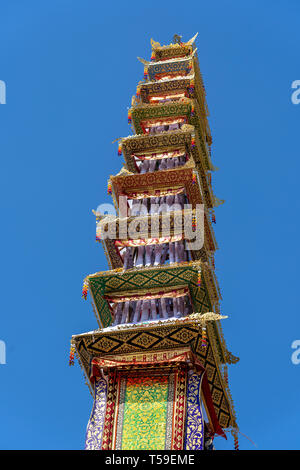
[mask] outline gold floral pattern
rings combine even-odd
[[[160,377],[129,377],[127,381],[125,400],[122,442],[122,449],[135,450],[157,450],[165,448],[166,421],[167,407],[168,385],[168,376],[162,376]]]

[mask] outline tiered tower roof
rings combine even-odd
[[[111,270],[90,275],[85,278],[83,294],[85,299],[89,291],[99,330],[72,336],[72,343],[92,389],[95,366],[115,367],[127,364],[138,364],[143,354],[165,354],[165,358],[181,352],[193,356],[191,363],[199,363],[207,375],[207,404],[211,399],[210,423],[215,432],[222,433],[221,428],[238,428],[228,385],[227,365],[239,360],[227,350],[221,327],[220,301],[221,295],[214,267],[214,255],[217,245],[212,225],[215,221],[214,208],[224,202],[214,195],[211,183],[211,174],[215,169],[211,160],[211,148],[212,140],[208,122],[208,112],[204,87],[194,43],[196,36],[185,43],[177,35],[171,45],[163,46],[151,39],[152,51],[151,61],[140,59],[144,66],[144,80],[139,82],[128,113],[128,121],[132,125],[133,135],[119,139],[119,153],[123,153],[124,165],[119,174],[110,176],[108,186],[118,215],[108,217],[95,211],[97,226],[96,240],[102,242]],[[201,233],[203,243],[195,249],[191,248],[192,235]],[[193,224],[194,232],[184,233],[185,219]],[[161,307],[162,299],[167,299],[168,312]],[[160,208],[165,205],[165,209],[154,211],[154,202]],[[202,225],[198,210],[202,205]],[[172,205],[175,201],[179,202],[179,208]],[[155,236],[151,232],[153,225],[156,229]],[[129,231],[135,226],[134,236]],[[203,327],[207,336],[203,340]]]

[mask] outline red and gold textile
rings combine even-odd
[[[129,301],[145,300],[149,300],[161,298],[177,298],[182,297],[189,294],[189,290],[187,287],[180,289],[174,289],[170,291],[166,290],[153,293],[140,294],[116,296],[103,296],[109,302],[117,303]]]
[[[186,416],[187,376],[187,364],[189,363],[195,372],[202,374],[202,391],[213,432],[226,438],[225,434],[219,423],[214,407],[206,372],[204,368],[195,355],[191,352],[190,348],[183,348],[171,351],[163,351],[152,353],[143,353],[118,356],[95,357],[92,361],[91,368],[91,382],[101,375],[100,369],[108,371],[108,381],[107,402],[105,424],[103,435],[103,439],[104,445],[115,445],[117,429],[112,429],[114,421],[116,423],[115,409],[120,398],[120,378],[131,374],[139,376],[144,373],[148,378],[150,371],[155,372],[159,375],[163,374],[164,368],[169,367],[168,375],[175,370],[176,372],[173,405],[172,434],[171,449],[178,450],[183,449],[184,441],[184,431]],[[114,444],[111,443],[114,438]],[[108,449],[113,447],[105,447]]]
[[[170,236],[158,238],[138,239],[119,240],[115,240],[115,246],[123,248],[124,247],[133,247],[144,246],[160,244],[170,243],[177,242],[183,240],[183,235],[172,235],[174,236]]]
[[[185,189],[184,187],[179,187],[177,188],[172,188],[157,190],[158,189],[149,190],[141,192],[133,192],[127,191],[120,194],[120,195],[125,196],[126,196],[130,199],[141,199],[155,197],[160,197],[172,195],[177,195],[183,193]]]
[[[140,160],[155,160],[167,158],[174,158],[179,157],[185,155],[185,150],[181,150],[177,149],[177,150],[161,152],[157,153],[151,152],[153,153],[136,154],[132,154],[132,156]]]

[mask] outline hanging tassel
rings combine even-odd
[[[191,110],[191,117],[193,117],[195,113],[194,103],[193,105],[192,103]]]
[[[191,140],[191,147],[194,148],[195,146],[195,135],[192,135]]]
[[[197,180],[196,174],[197,173],[193,172],[192,181],[193,186],[195,184]]]
[[[112,186],[110,181],[109,179],[107,188],[107,192],[110,196],[112,193]]]
[[[69,366],[74,366],[75,349],[75,346],[71,343],[70,351],[69,360]]]
[[[212,219],[212,223],[216,224],[216,218],[214,213],[213,212],[211,217]]]
[[[83,286],[82,292],[82,296],[85,300],[87,299],[88,289],[88,283],[85,279]]]
[[[98,235],[97,233],[96,238],[96,242],[100,242],[101,240],[101,235]]]
[[[202,282],[201,277],[201,271],[198,271],[197,286],[200,287],[201,285],[201,280]]]
[[[128,113],[128,124],[131,124],[132,122],[132,118],[131,111],[129,108]]]
[[[118,144],[118,156],[121,156],[122,154],[122,145],[120,141]]]
[[[202,329],[201,346],[204,348],[208,347],[207,346],[207,337],[206,328],[207,327],[203,326]]]
[[[190,80],[190,84],[189,91],[191,95],[193,95],[195,90],[194,81],[195,80]]]
[[[137,86],[136,93],[137,98],[140,98],[141,95],[140,86]]]
[[[144,80],[146,80],[148,76],[148,69],[146,66],[144,69]]]
[[[234,441],[234,447],[236,451],[239,450],[238,432],[236,430],[232,430],[231,433],[233,437]]]
[[[192,230],[195,231],[197,226],[196,217],[194,214],[192,217]]]
[[[151,61],[155,61],[155,53],[153,50],[151,56]]]

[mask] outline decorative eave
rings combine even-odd
[[[222,298],[221,292],[218,281],[214,271],[214,267],[211,262],[211,258],[209,256],[209,251],[207,242],[204,242],[204,245],[201,249],[192,251],[193,262],[201,261],[209,267],[205,275],[207,280],[207,281],[211,283],[211,295],[212,299],[220,301]],[[109,266],[111,270],[123,270],[123,262],[116,247],[113,239],[108,238],[100,241],[104,250]],[[218,303],[215,303],[216,310],[219,311],[219,307]]]
[[[144,103],[134,106],[130,109],[132,117],[134,128],[137,134],[143,134],[144,132],[143,128],[141,124],[143,120],[158,120],[162,118],[175,118],[180,116],[186,117],[189,124],[193,124],[191,121],[192,104],[193,104],[191,99],[187,98],[179,102],[173,102],[161,104],[162,103],[152,104]]]
[[[201,328],[196,314],[186,318],[150,322],[146,324],[128,325],[121,325],[116,328],[108,328],[72,336],[72,342],[76,349],[78,359],[88,379],[90,379],[90,365],[93,358],[116,361],[121,360],[129,361],[132,356],[138,361],[143,359],[147,353],[152,352],[159,357],[161,351],[168,355],[172,354],[172,351],[191,349],[206,370],[215,410],[220,423],[223,428],[236,427],[236,421],[234,409],[225,374],[222,371],[223,366],[220,362],[218,353],[215,347],[215,330],[212,325],[216,322],[207,322],[207,346],[203,347],[201,343]]]
[[[148,96],[155,96],[164,93],[162,94],[173,92],[185,91],[190,88],[191,83],[194,79],[194,74],[189,75],[181,77],[177,77],[165,80],[155,81],[141,82],[138,86],[140,90],[141,98],[143,103],[149,103]]]
[[[194,47],[194,43],[198,33],[196,33],[189,41],[185,42],[177,42],[166,45],[161,46],[161,44],[151,39],[152,53],[154,56],[154,60],[163,60],[172,58],[177,57],[181,57],[192,54]]]
[[[171,45],[157,47],[153,49],[154,51],[156,60],[159,61],[168,60],[176,58],[183,58],[192,54],[193,50],[193,46],[189,44],[182,44],[184,45],[176,44],[169,44]]]
[[[115,228],[115,239],[129,239],[128,235],[129,231],[128,227],[134,221],[140,238],[149,238],[151,233],[151,224],[156,228],[158,238],[165,236],[164,230],[167,228],[168,234],[172,236],[179,233],[184,233],[184,217],[191,217],[195,215],[195,211],[190,209],[185,209],[181,211],[175,211],[164,213],[144,215],[126,217],[121,219],[112,215],[108,216],[104,216],[94,211],[97,223],[97,235],[99,235],[99,239],[105,238],[103,236],[106,232],[113,233]],[[171,221],[169,226],[165,227],[165,220]],[[125,223],[125,235],[124,237],[123,227]]]
[[[194,58],[193,59],[193,70],[195,77],[195,86],[197,94],[197,95],[200,99],[200,105],[205,111],[206,116],[209,116],[209,111],[206,99],[206,93],[203,78],[200,70],[198,56],[196,51]],[[207,125],[208,127],[208,123],[206,118]]]
[[[190,160],[183,166],[171,169],[153,172],[129,174],[110,175],[110,180],[113,186],[115,196],[117,200],[121,196],[137,191],[151,191],[175,188],[183,185],[186,190],[190,203],[194,209],[197,204],[204,204],[201,186],[198,181],[193,182],[193,174],[196,172],[194,162]]]
[[[206,118],[207,112],[207,107],[205,104],[205,96],[203,88],[199,80],[197,80],[195,74],[185,76],[155,81],[141,82],[137,88],[137,92],[140,96],[142,103],[150,103],[149,99],[156,96],[179,93],[184,93],[186,97],[197,100],[205,115],[203,118],[206,127],[209,128],[208,122]]]
[[[195,96],[198,100],[199,104],[203,111],[203,118],[205,122],[205,126],[210,134],[207,118],[209,116],[209,112],[206,100],[206,93],[202,76],[200,71],[197,50],[196,48],[189,57],[150,62],[140,59],[145,66],[144,73],[144,82],[140,82],[138,89],[142,86],[147,86],[148,83],[157,83],[157,84],[165,82],[166,78],[158,77],[161,75],[170,74],[175,76],[166,80],[169,81],[179,79],[179,74],[181,79],[193,77],[192,83],[195,90]],[[172,84],[168,85],[172,87]]]
[[[137,172],[134,160],[132,156],[135,152],[152,151],[167,151],[181,147],[185,147],[188,154],[192,156],[199,174],[200,178],[206,205],[208,209],[213,208],[217,199],[214,195],[210,184],[207,177],[207,171],[212,171],[215,169],[212,164],[210,158],[208,161],[206,154],[203,154],[198,136],[195,132],[194,126],[186,124],[180,130],[166,131],[156,135],[141,134],[127,137],[120,140],[125,163],[128,170],[133,173]]]
[[[92,274],[86,277],[84,282],[85,296],[90,292],[94,307],[96,318],[101,328],[105,328],[111,325],[113,319],[112,314],[105,296],[112,293],[116,294],[120,294],[124,292],[133,294],[147,292],[158,288],[168,289],[166,288],[188,287],[193,305],[194,311],[202,313],[215,309],[219,309],[220,294],[216,285],[212,282],[214,279],[211,274],[212,268],[207,264],[200,261],[189,261],[191,262],[176,263],[169,265],[164,265],[153,267],[148,267],[134,268],[126,270],[118,269]],[[199,287],[199,275],[201,275],[201,283]],[[223,357],[223,353],[220,349],[220,357]]]
[[[182,117],[186,118],[188,124],[193,125],[198,135],[201,151],[207,163],[207,167],[211,167],[209,144],[211,141],[210,131],[207,127],[204,118],[204,109],[202,113],[197,100],[186,98],[179,102],[173,102],[161,104],[141,104],[131,107],[130,111],[132,116],[132,120],[136,134],[143,134],[144,132],[142,125],[142,121],[154,121],[162,118],[166,119],[171,118]]]
[[[123,268],[123,262],[114,240],[128,240],[129,228],[133,222],[138,229],[138,239],[144,239],[151,238],[151,228],[155,226],[156,232],[156,238],[162,238],[166,235],[165,230],[168,229],[168,235],[172,237],[178,234],[183,234],[185,240],[188,240],[187,235],[185,232],[184,220],[191,220],[193,215],[195,216],[195,211],[189,210],[170,212],[166,214],[154,214],[143,216],[137,216],[120,219],[116,217],[103,217],[96,213],[95,214],[98,219],[97,226],[96,240],[102,242],[109,265],[112,269]],[[204,242],[201,249],[197,249],[193,248],[191,251],[192,259],[196,261],[201,260],[211,265],[210,248],[207,238],[204,235]],[[201,231],[201,227],[198,226],[196,230]],[[195,231],[192,235],[196,236]],[[197,235],[202,238],[200,233]],[[128,235],[125,238],[124,233]]]
[[[151,81],[156,80],[157,75],[168,73],[183,73],[187,74],[191,71],[193,62],[193,54],[185,57],[179,58],[169,59],[164,61],[160,61],[148,62],[146,66],[147,66],[147,75]]]
[[[179,187],[184,187],[192,209],[196,209],[197,205],[206,203],[204,197],[197,172],[194,168],[193,162],[189,161],[185,166],[167,170],[141,174],[123,174],[110,177],[113,190],[113,199],[117,211],[119,209],[118,205],[120,196],[128,195],[133,192],[142,191],[148,192],[151,190],[160,190]],[[204,213],[204,224],[205,236],[208,240],[209,244],[209,251],[214,251],[218,248],[214,233],[207,210],[205,208]],[[196,182],[193,181],[193,174],[197,175]]]

